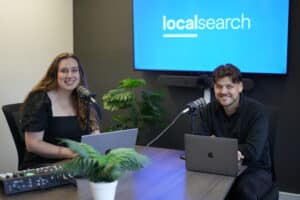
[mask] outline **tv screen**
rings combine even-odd
[[[170,71],[210,72],[216,67],[221,64],[231,63],[240,68],[243,73],[278,74],[287,74],[287,68],[288,22],[289,8],[289,0],[242,0],[244,1],[230,0],[223,1],[217,0],[133,0],[133,25],[134,59],[134,69],[139,70]]]

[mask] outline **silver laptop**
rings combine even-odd
[[[133,129],[129,129],[116,131],[100,133],[101,134],[95,134],[85,135],[81,137],[81,142],[84,143],[91,145],[95,149],[102,154],[106,154],[107,153],[111,150],[117,148],[125,148],[123,147],[130,148],[135,148],[137,137],[138,131],[137,127]]]
[[[205,136],[185,134],[185,140],[186,162],[186,166],[187,170],[218,174],[229,176],[237,176],[244,170],[241,166],[241,162],[238,162],[237,156],[238,144],[237,139],[217,137]]]

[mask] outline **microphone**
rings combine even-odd
[[[76,87],[78,88],[76,89],[78,94],[80,98],[88,100],[93,103],[95,104],[97,103],[95,99],[94,100],[95,94],[91,93],[88,89],[83,86],[79,85],[81,86]]]
[[[206,106],[206,102],[204,98],[200,97],[202,98],[199,98],[187,104],[185,109],[181,112],[182,114],[189,113],[189,114],[192,113],[200,108],[202,108]]]

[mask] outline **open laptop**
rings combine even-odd
[[[185,134],[185,140],[186,162],[186,166],[187,170],[218,174],[229,176],[237,176],[247,167],[241,166],[241,162],[237,159],[238,144],[237,139],[229,138],[216,137]]]
[[[120,130],[116,131],[100,133],[101,134],[95,134],[85,135],[81,137],[81,142],[89,145],[96,149],[96,150],[102,154],[106,154],[107,153],[111,150],[117,148],[125,148],[123,147],[130,148],[135,148],[137,137],[138,131],[137,127],[132,129]]]

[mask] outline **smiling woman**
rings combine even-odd
[[[69,90],[71,91],[75,89],[79,83],[80,81],[80,77],[79,68],[78,64],[76,60],[70,57],[63,60],[59,63],[58,70],[58,84],[60,88],[60,89]]]
[[[98,116],[91,106],[90,108],[79,96],[76,89],[79,86],[87,87],[87,83],[84,70],[79,60],[75,55],[68,53],[62,53],[54,59],[45,75],[42,79],[31,91],[26,98],[22,108],[22,131],[26,134],[24,135],[27,151],[25,155],[24,165],[28,168],[36,167],[45,164],[56,162],[62,159],[73,158],[76,154],[66,147],[60,145],[57,140],[59,138],[67,138],[79,141],[82,135],[88,134],[91,132],[99,132]],[[91,111],[89,116],[85,116],[88,108]]]

